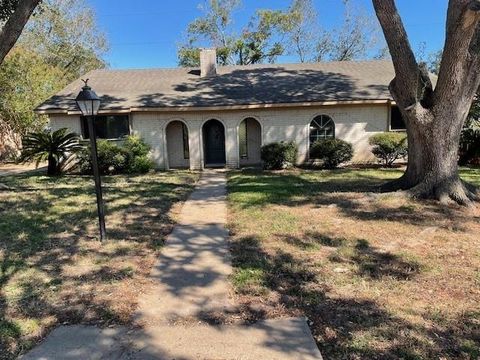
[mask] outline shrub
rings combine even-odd
[[[127,162],[127,152],[115,143],[111,141],[100,139],[97,142],[98,166],[101,174],[112,174],[123,173],[125,170]],[[80,169],[82,173],[92,173],[91,154],[91,148],[89,144],[78,156]]]
[[[480,130],[478,129],[467,128],[463,130],[460,141],[459,156],[459,165],[480,165]]]
[[[383,165],[387,167],[392,167],[393,163],[397,160],[406,157],[408,153],[408,147],[406,134],[403,133],[388,132],[376,134],[370,137],[369,142],[373,147],[372,152]]]
[[[139,156],[135,157],[130,161],[128,166],[126,172],[130,174],[143,174],[148,172],[153,169],[153,164],[152,160],[147,156],[149,155],[142,155],[144,156]]]
[[[123,146],[127,152],[135,157],[136,156],[145,156],[149,154],[150,150],[150,149],[149,145],[144,142],[141,138],[137,136],[131,135],[126,138],[123,144]]]
[[[271,170],[278,169],[282,169],[294,166],[297,158],[297,154],[298,150],[295,142],[275,142],[262,146],[261,151],[261,158],[264,163],[264,167]]]
[[[149,157],[150,148],[140,137],[136,136],[128,136],[125,141],[123,145],[127,155],[127,159],[126,163],[125,172],[130,173],[145,173],[153,169],[154,164]]]
[[[340,139],[328,139],[316,141],[311,147],[310,154],[311,158],[321,160],[323,163],[323,167],[330,169],[335,168],[342,163],[349,161],[353,158],[353,148],[352,144]]]
[[[141,173],[145,173],[149,171],[153,168],[153,162],[149,159],[148,154],[150,150],[149,146],[139,138],[134,136],[130,136],[122,143],[118,144],[114,142],[106,140],[97,140],[98,166],[101,174]],[[90,145],[88,146],[78,155],[78,162],[81,173],[92,174],[91,153]]]
[[[68,167],[71,159],[74,154],[81,150],[78,135],[69,131],[66,127],[55,131],[52,131],[48,129],[27,134],[22,140],[23,147],[19,162],[36,161],[37,165],[43,161],[48,161],[47,175],[58,175]]]

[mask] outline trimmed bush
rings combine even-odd
[[[101,174],[123,174],[146,173],[153,168],[153,162],[149,159],[148,154],[151,148],[139,138],[134,136],[128,136],[124,142],[118,143],[103,139],[97,140],[97,149],[99,170]],[[88,146],[82,150],[78,156],[78,165],[81,172],[85,174],[92,174],[91,153],[91,148]]]
[[[293,142],[278,142],[272,143],[262,146],[261,151],[261,158],[264,164],[265,169],[275,170],[288,168],[294,166],[296,162],[298,150],[297,145]]]
[[[402,133],[388,132],[376,134],[370,137],[369,142],[373,147],[372,152],[381,163],[386,167],[391,167],[396,160],[405,158],[408,153],[408,147],[407,138],[406,134]]]
[[[337,167],[342,163],[350,161],[353,157],[354,152],[352,144],[340,139],[328,139],[316,141],[313,145],[310,150],[310,158],[315,159],[322,160],[324,168],[332,169]]]

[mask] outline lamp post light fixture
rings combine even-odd
[[[100,107],[101,100],[88,84],[88,79],[86,80],[82,80],[85,84],[75,100],[83,116],[86,117],[88,124],[88,131],[91,147],[91,158],[94,177],[97,202],[97,207],[99,223],[100,237],[100,241],[103,241],[106,237],[104,205],[102,195],[101,179],[98,166],[98,158],[96,138],[96,133],[94,123],[95,116],[97,115]]]

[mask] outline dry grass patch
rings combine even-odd
[[[362,170],[306,171],[295,170],[281,173],[263,172],[234,172],[229,175],[229,224],[232,235],[232,247],[235,270],[232,280],[246,320],[301,314],[308,316],[312,331],[324,356],[330,359],[477,359],[480,355],[480,207],[467,209],[456,206],[445,207],[435,202],[419,202],[392,196],[379,196],[375,192],[379,184],[399,176],[399,170]],[[480,186],[480,170],[464,169],[461,176]]]
[[[101,245],[97,240],[97,228],[96,207],[92,178],[88,177],[73,176],[54,178],[39,176],[19,176],[2,178],[2,182],[12,190],[0,191],[0,304],[0,359],[9,359],[28,349],[54,325],[80,323],[106,325],[128,323],[137,305],[137,300],[148,284],[148,275],[165,236],[171,231],[181,202],[191,191],[199,174],[189,172],[170,172],[136,176],[117,176],[104,178],[104,193],[107,214],[106,219],[108,241]]]

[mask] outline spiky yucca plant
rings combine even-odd
[[[66,127],[55,131],[46,130],[30,133],[23,137],[22,141],[23,147],[20,158],[20,162],[35,161],[37,165],[41,162],[48,161],[47,175],[58,175],[74,154],[79,151],[82,147],[79,143],[79,138],[77,134],[70,132]]]

